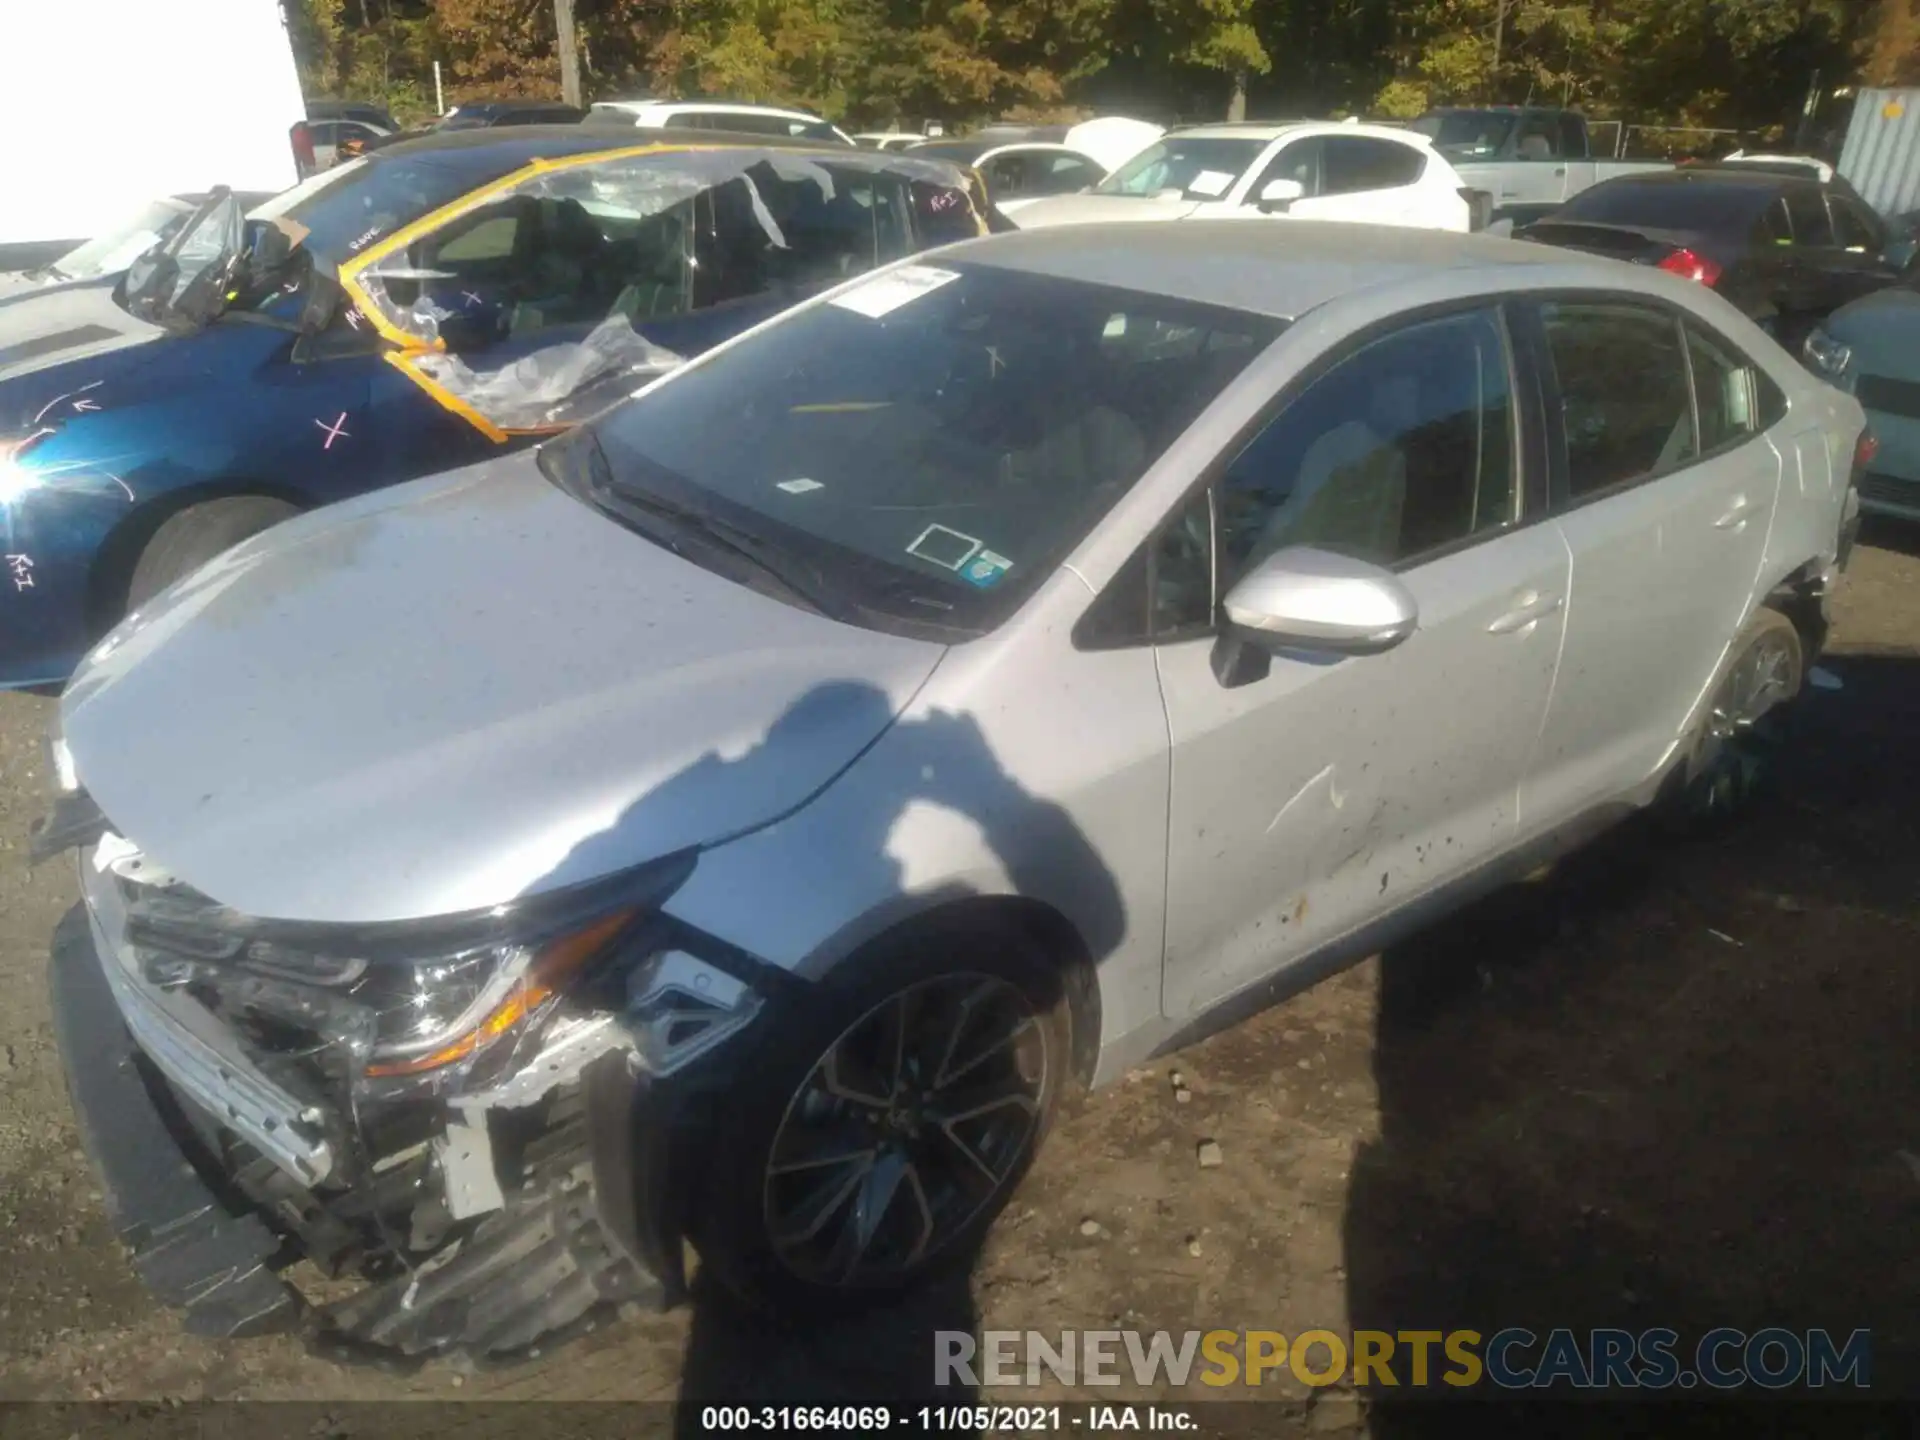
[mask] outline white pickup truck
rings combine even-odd
[[[1577,112],[1561,109],[1509,106],[1434,109],[1407,127],[1428,137],[1437,151],[1450,161],[1467,187],[1486,196],[1488,226],[1500,231],[1542,218],[1574,195],[1603,180],[1626,174],[1673,168],[1667,163],[1596,159],[1592,156],[1586,122]]]

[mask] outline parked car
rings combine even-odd
[[[822,117],[808,111],[756,105],[700,101],[637,101],[595,102],[590,113],[599,120],[629,119],[634,126],[647,129],[667,128],[717,130],[738,134],[762,134],[810,140],[819,143],[855,144],[854,140]]]
[[[879,132],[858,132],[851,137],[860,147],[884,150],[904,150],[929,138],[917,132],[883,131]]]
[[[1058,143],[1001,143],[993,137],[923,141],[905,153],[927,158],[936,158],[976,170],[981,175],[992,204],[1008,217],[1046,197],[1076,193],[1090,188],[1107,174],[1107,169],[1091,157]]]
[[[1259,124],[1203,126],[1171,132],[1141,151],[1085,194],[1051,198],[1023,208],[1013,222],[1023,228],[1099,222],[1273,217],[1342,220],[1465,231],[1472,217],[1460,178],[1423,137],[1402,130],[1333,122],[1300,121]]]
[[[1801,177],[1748,167],[1691,166],[1667,172],[1613,180],[1589,190],[1541,222],[1518,232],[1526,239],[1665,269],[1716,289],[1791,349],[1797,349],[1816,322],[1841,305],[1896,282],[1914,260],[1914,238],[1891,235],[1881,220],[1863,204],[1832,186]]]
[[[85,909],[61,927],[53,962],[53,1015],[83,1138],[134,1264],[203,1331],[289,1321],[294,1307],[275,1268],[295,1253],[362,1284],[305,1322],[329,1353],[506,1357],[591,1327],[621,1302],[677,1298],[685,1237],[712,1279],[802,1320],[965,1263],[1027,1166],[1069,1084],[1107,1081],[1381,947],[1658,796],[1727,804],[1823,639],[1822,600],[1842,561],[1860,413],[1706,287],[1541,247],[1372,226],[1293,226],[1283,247],[1243,223],[999,234],[861,278],[732,341],[546,446],[302,518],[235,551],[145,607],[94,651],[63,699],[54,766],[66,788],[35,853],[81,846]]]
[[[135,259],[175,237],[209,198],[207,192],[160,197],[146,203],[126,219],[41,266],[28,271],[0,273],[0,300],[46,287],[120,275]],[[272,197],[256,192],[235,197],[244,208],[263,203]]]
[[[1571,110],[1518,106],[1434,109],[1411,123],[1411,130],[1429,137],[1440,154],[1449,160],[1465,184],[1487,196],[1487,224],[1519,227],[1545,216],[1570,198],[1603,181],[1624,175],[1672,168],[1662,162],[1622,161],[1594,158],[1585,117]]]
[[[1875,440],[1875,451],[1858,485],[1862,511],[1920,522],[1920,294],[1911,280],[1840,307],[1808,335],[1803,354],[1810,368],[1856,398],[1864,408]]]
[[[364,102],[338,101],[308,102],[306,121],[295,128],[294,144],[303,177],[376,148],[398,135],[401,127],[383,107]]]
[[[574,124],[583,119],[587,112],[563,103],[533,100],[487,100],[461,102],[432,123],[431,130],[442,132],[508,126]]]
[[[0,590],[0,687],[57,683],[105,628],[219,551],[300,510],[472,460],[563,425],[648,376],[855,272],[984,227],[966,175],[936,161],[710,133],[660,132],[654,148],[577,126],[446,134],[393,146],[320,175],[243,219],[237,205],[215,206],[118,282],[73,286],[0,304],[0,491],[13,584]]]

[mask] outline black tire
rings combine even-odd
[[[1690,745],[1675,813],[1683,828],[1715,827],[1746,811],[1771,783],[1779,750],[1790,738],[1789,719],[1804,682],[1805,656],[1799,629],[1780,610],[1761,608],[1732,647],[1710,693],[1707,710]],[[1770,668],[1764,695],[1748,704],[1749,668],[1765,660]]]
[[[783,1317],[847,1313],[904,1293],[972,1261],[987,1232],[1018,1186],[1045,1136],[1071,1071],[1071,1017],[1059,970],[1035,942],[1010,926],[972,924],[921,930],[904,943],[884,944],[831,975],[801,1003],[774,1016],[757,1052],[743,1057],[702,1160],[704,1180],[690,1230],[702,1267],[747,1304]],[[938,997],[976,983],[985,995],[1017,995],[1032,1023],[1016,1047],[1031,1049],[1035,1035],[1045,1054],[1045,1068],[1033,1090],[1035,1107],[1023,1145],[998,1147],[1009,1159],[998,1180],[944,1210],[923,1200],[937,1191],[933,1180],[913,1182],[922,1204],[906,1213],[910,1220],[942,1214],[953,1222],[918,1260],[888,1273],[862,1273],[838,1284],[803,1272],[775,1241],[771,1215],[793,1180],[769,1174],[777,1140],[791,1144],[782,1134],[791,1108],[801,1129],[863,1121],[884,1131],[888,1122],[863,1113],[851,1119],[807,1122],[805,1106],[824,1097],[818,1084],[830,1050],[879,1020],[903,993],[920,996],[930,1034]],[[913,1143],[947,1147],[953,1127],[929,1122],[917,1128]],[[882,1221],[897,1219],[895,1210],[883,1209]]]
[[[296,506],[278,499],[249,495],[217,499],[188,507],[163,522],[146,544],[134,568],[127,595],[127,610],[135,609],[226,550],[300,512]]]

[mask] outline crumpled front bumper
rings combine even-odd
[[[183,1309],[188,1330],[216,1337],[252,1335],[292,1327],[298,1319],[298,1300],[272,1269],[284,1249],[282,1240],[258,1215],[215,1192],[185,1152],[183,1123],[161,1109],[171,1097],[153,1083],[125,1025],[96,953],[85,911],[75,906],[55,930],[50,970],[53,1018],[80,1138],[100,1180],[108,1215],[143,1281],[161,1302]]]
[[[207,1142],[223,1121],[175,1084],[133,1037],[86,908],[76,905],[56,930],[49,968],[55,1025],[80,1136],[98,1174],[111,1220],[147,1287],[165,1304],[183,1309],[188,1330],[221,1338],[298,1328],[316,1351],[335,1359],[405,1366],[457,1353],[480,1365],[515,1361],[605,1321],[622,1307],[665,1308],[684,1297],[682,1195],[694,1084],[652,1081],[618,1053],[601,1056],[581,1070],[577,1096],[556,1125],[521,1152],[506,1204],[478,1220],[423,1264],[386,1267],[346,1300],[315,1306],[282,1279],[280,1271],[304,1252],[280,1214],[321,1202],[286,1171],[260,1159],[238,1170]]]

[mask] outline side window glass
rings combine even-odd
[[[1149,612],[1153,637],[1159,638],[1213,624],[1214,585],[1212,569],[1213,542],[1209,492],[1204,490],[1191,498],[1151,545]]]
[[[1668,470],[1696,455],[1690,392],[1678,321],[1665,313],[1629,304],[1579,302],[1543,304],[1541,313],[1560,395],[1570,496],[1574,501],[1608,488]]]
[[[1322,142],[1318,137],[1291,142],[1272,159],[1248,193],[1245,204],[1255,204],[1264,188],[1275,179],[1291,179],[1301,184],[1305,198],[1321,194],[1320,178]]]
[[[1318,379],[1273,419],[1232,461],[1219,481],[1216,518],[1223,589],[1267,555],[1289,545],[1309,545],[1392,566],[1513,522],[1517,512],[1511,397],[1504,340],[1493,311],[1483,311],[1422,323],[1371,343]]]
[[[997,198],[1015,198],[1023,194],[1026,189],[1023,157],[1016,155],[1002,155],[991,160],[985,171],[990,194]]]
[[[1565,158],[1587,157],[1589,143],[1582,121],[1573,115],[1563,115],[1560,119],[1560,155]]]
[[[1851,253],[1877,255],[1884,247],[1877,224],[1854,203],[1843,198],[1829,195],[1828,201],[1838,245]]]
[[[1055,156],[1035,188],[1037,192],[1050,195],[1076,192],[1096,183],[1103,177],[1099,167],[1073,156]]]
[[[1825,247],[1835,243],[1831,225],[1820,190],[1810,185],[1792,185],[1784,192],[1794,245],[1802,247]]]
[[[1415,183],[1424,171],[1425,157],[1414,147],[1368,138],[1328,136],[1323,139],[1322,192],[1329,195],[1397,188]]]
[[[1784,199],[1776,198],[1768,206],[1756,226],[1755,236],[1756,244],[1763,246],[1786,246],[1792,244],[1792,228]]]
[[[1758,418],[1757,429],[1764,431],[1770,429],[1786,417],[1788,406],[1787,398],[1776,382],[1763,371],[1756,368],[1754,372]]]
[[[1533,161],[1547,161],[1556,158],[1555,142],[1551,122],[1545,118],[1533,117],[1523,123],[1517,144],[1518,159]]]
[[[839,282],[907,252],[910,247],[903,182],[893,177],[829,167],[831,186],[806,178],[782,178],[769,163],[756,164],[745,176],[707,191],[712,210],[711,226],[702,226],[696,271],[696,305],[705,306],[773,290],[804,288]]]
[[[1694,326],[1687,325],[1686,335],[1693,376],[1701,449],[1704,454],[1739,440],[1754,432],[1755,411],[1752,365]]]

